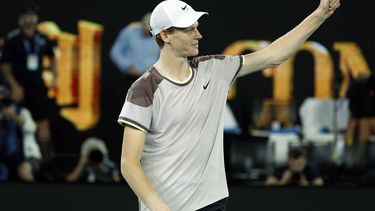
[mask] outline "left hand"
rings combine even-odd
[[[305,175],[301,175],[299,183],[300,186],[308,186],[309,185],[309,181],[306,179]]]
[[[51,82],[51,87],[54,88],[57,86],[57,80],[56,76],[54,76]]]
[[[4,107],[1,111],[5,117],[13,120],[13,118],[14,120],[16,116],[17,118],[17,114],[14,106],[6,106],[8,107]]]
[[[130,66],[129,69],[129,73],[131,76],[138,77],[140,75],[140,71],[134,66]]]
[[[319,5],[318,10],[322,12],[324,16],[324,18],[329,18],[335,11],[340,5],[340,0],[321,0]]]
[[[82,154],[79,160],[78,165],[79,166],[83,168],[89,161],[88,156],[88,155],[89,154],[86,153]]]

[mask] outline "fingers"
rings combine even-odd
[[[329,0],[329,11],[331,12],[336,10],[340,5],[340,0]]]

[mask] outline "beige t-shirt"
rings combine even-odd
[[[223,113],[225,108],[227,93],[231,84],[237,75],[242,65],[243,56],[231,56],[216,55],[197,57],[190,61],[191,73],[190,79],[184,83],[178,83],[162,76],[156,68],[152,67],[129,88],[126,99],[119,117],[118,122],[123,125],[127,124],[146,132],[146,139],[141,160],[141,164],[152,185],[159,195],[173,211],[191,211],[201,208],[228,196],[228,192],[225,173],[223,151]],[[140,211],[151,210],[140,200]]]

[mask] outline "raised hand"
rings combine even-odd
[[[320,3],[318,10],[320,10],[323,14],[325,18],[329,18],[335,11],[340,5],[340,0],[321,0]]]

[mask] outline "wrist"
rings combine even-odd
[[[317,20],[322,22],[326,20],[329,17],[327,12],[323,11],[325,10],[321,8],[317,8],[313,13],[313,15]]]
[[[150,203],[148,203],[149,205],[151,210],[154,211],[166,211],[171,210],[168,207],[162,200],[158,195],[152,195],[154,196],[150,196],[147,201]]]

